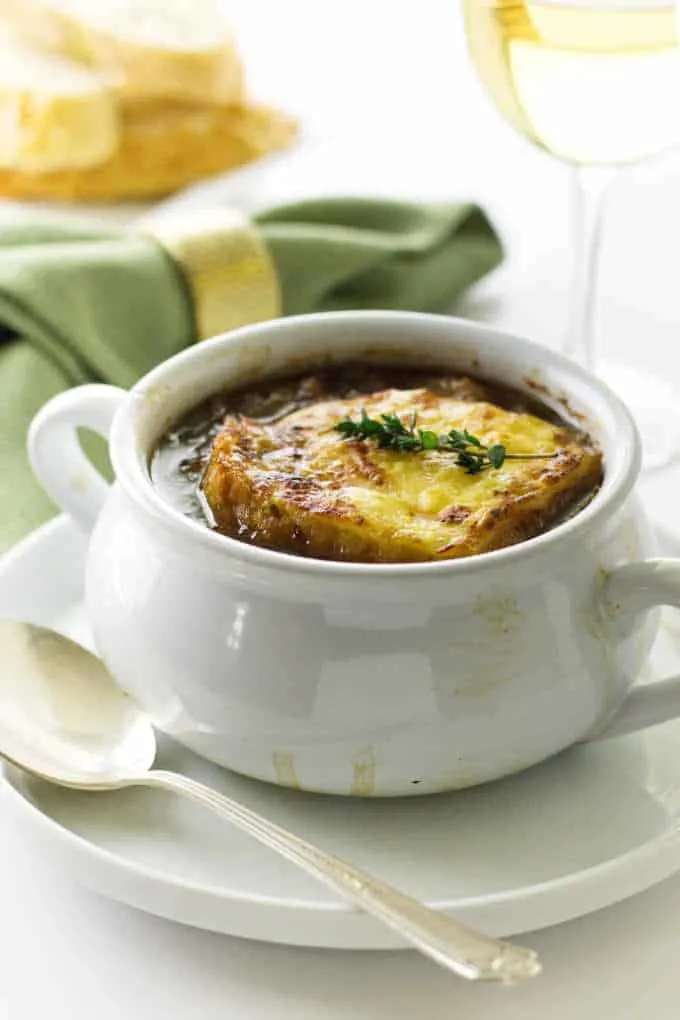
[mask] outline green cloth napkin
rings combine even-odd
[[[191,299],[179,269],[153,238],[127,230],[113,230],[77,221],[48,220],[36,213],[0,223],[0,458],[2,485],[0,551],[55,512],[31,475],[24,447],[29,421],[44,402],[63,389],[88,381],[103,381],[127,388],[152,367],[196,341]],[[418,204],[388,200],[328,198],[271,208],[254,217],[272,255],[282,288],[284,314],[356,308],[388,308],[448,312],[459,295],[502,261],[502,249],[495,231],[481,209],[469,203]]]

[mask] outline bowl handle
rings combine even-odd
[[[604,611],[609,624],[624,634],[628,631],[633,618],[639,614],[655,607],[668,606],[680,608],[680,560],[660,558],[626,564],[612,570],[607,576],[604,587]],[[588,735],[587,740],[605,739],[647,728],[680,716],[680,675],[648,684],[635,686],[605,724]]]
[[[33,472],[48,496],[79,525],[88,531],[92,528],[106,497],[109,485],[84,454],[78,435],[78,428],[90,429],[107,439],[116,412],[127,395],[126,391],[113,386],[98,384],[89,384],[61,393],[46,403],[33,420],[28,435],[29,458]]]

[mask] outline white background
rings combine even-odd
[[[362,954],[299,950],[249,943],[181,928],[61,885],[21,831],[8,831],[0,819],[0,1020],[178,1020],[187,1016],[195,1020],[404,1020],[408,1019],[523,1020],[548,1016],[553,1020],[677,1020],[680,1010],[680,877],[615,908],[524,939],[542,952],[546,974],[521,990],[467,986],[410,953]],[[271,163],[246,179],[250,197],[262,202],[313,192],[369,192],[428,197],[474,197],[491,211],[508,245],[508,263],[468,300],[465,310],[552,345],[559,344],[567,311],[569,214],[568,173],[513,134],[486,104],[467,61],[456,2],[389,0],[240,0],[230,5],[257,94],[299,113],[306,133],[298,154]],[[605,234],[599,320],[605,353],[680,381],[680,154],[673,154],[621,177],[613,194]],[[672,521],[680,481],[673,471],[646,486],[654,511]]]

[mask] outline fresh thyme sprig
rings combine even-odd
[[[432,431],[417,428],[417,415],[412,413],[408,426],[396,414],[382,414],[379,419],[371,418],[363,408],[360,420],[355,422],[349,416],[332,427],[348,440],[374,440],[379,448],[405,452],[419,452],[433,450],[455,454],[456,464],[464,469],[467,474],[477,474],[489,468],[499,469],[508,460],[550,459],[554,454],[509,454],[504,445],[498,443],[490,446],[483,445],[479,439],[465,430],[452,429],[448,433],[440,435]]]

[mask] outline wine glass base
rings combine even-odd
[[[642,439],[643,459],[643,472],[655,471],[680,458],[680,389],[671,385],[662,378],[618,363],[603,362],[598,368],[597,373],[617,394],[626,404],[633,415]]]

